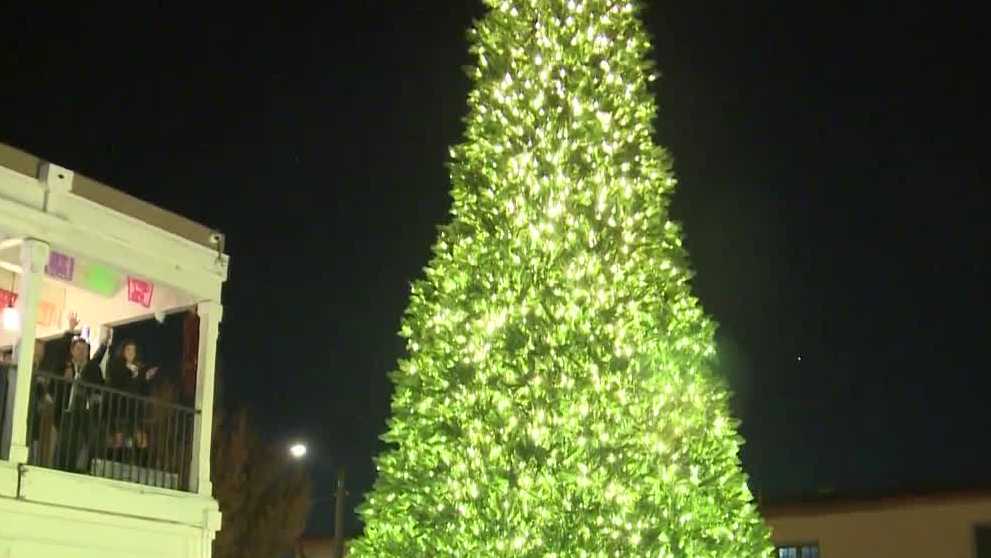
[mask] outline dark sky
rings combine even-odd
[[[980,18],[934,2],[755,2],[653,2],[646,15],[660,69],[658,141],[674,154],[680,184],[672,211],[684,223],[696,270],[695,287],[707,310],[721,323],[722,367],[732,383],[745,437],[744,462],[760,495],[774,500],[829,489],[842,492],[985,483],[988,479],[989,299],[987,108],[979,97]],[[225,231],[232,260],[221,349],[227,403],[248,405],[271,440],[305,436],[318,448],[318,480],[330,492],[330,463],[350,466],[357,496],[372,480],[371,459],[388,410],[388,372],[403,348],[396,334],[410,282],[426,264],[436,225],[448,219],[447,146],[459,141],[468,85],[460,67],[469,62],[464,32],[482,10],[477,1],[443,0],[409,2],[371,0],[254,12],[199,5],[193,10],[168,4],[102,12],[5,7],[0,35],[0,139]],[[329,507],[319,505],[313,528],[330,526]]]

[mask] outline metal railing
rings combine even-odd
[[[104,385],[66,378],[62,375],[39,371],[33,374],[28,434],[31,445],[29,464],[100,477],[177,490],[188,490],[195,410],[164,400],[108,387]]]

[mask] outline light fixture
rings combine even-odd
[[[3,328],[8,331],[19,331],[20,327],[20,317],[17,309],[10,305],[2,310],[2,318]]]
[[[301,443],[297,443],[290,446],[289,451],[290,454],[293,459],[302,459],[307,453],[307,446]]]
[[[2,325],[4,330],[11,331],[19,331],[20,329],[21,322],[19,313],[14,304],[14,296],[11,296],[7,306],[2,311]],[[14,294],[14,284],[16,275],[11,273],[11,287],[10,292]]]

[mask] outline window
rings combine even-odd
[[[776,558],[820,558],[820,555],[818,543],[808,543],[804,544],[778,546],[776,550]]]
[[[980,525],[975,527],[975,536],[976,558],[991,558],[991,525]]]

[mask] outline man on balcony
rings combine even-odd
[[[74,314],[69,318],[70,331],[65,335],[72,338],[69,348],[69,359],[64,368],[64,379],[71,383],[67,395],[64,391],[56,397],[56,402],[62,411],[59,423],[59,437],[56,466],[63,469],[83,473],[87,472],[90,457],[98,453],[100,444],[99,436],[101,417],[101,394],[84,385],[104,385],[103,373],[100,365],[109,343],[109,333],[104,331],[100,346],[91,359],[89,342],[75,335],[75,329],[79,322]]]

